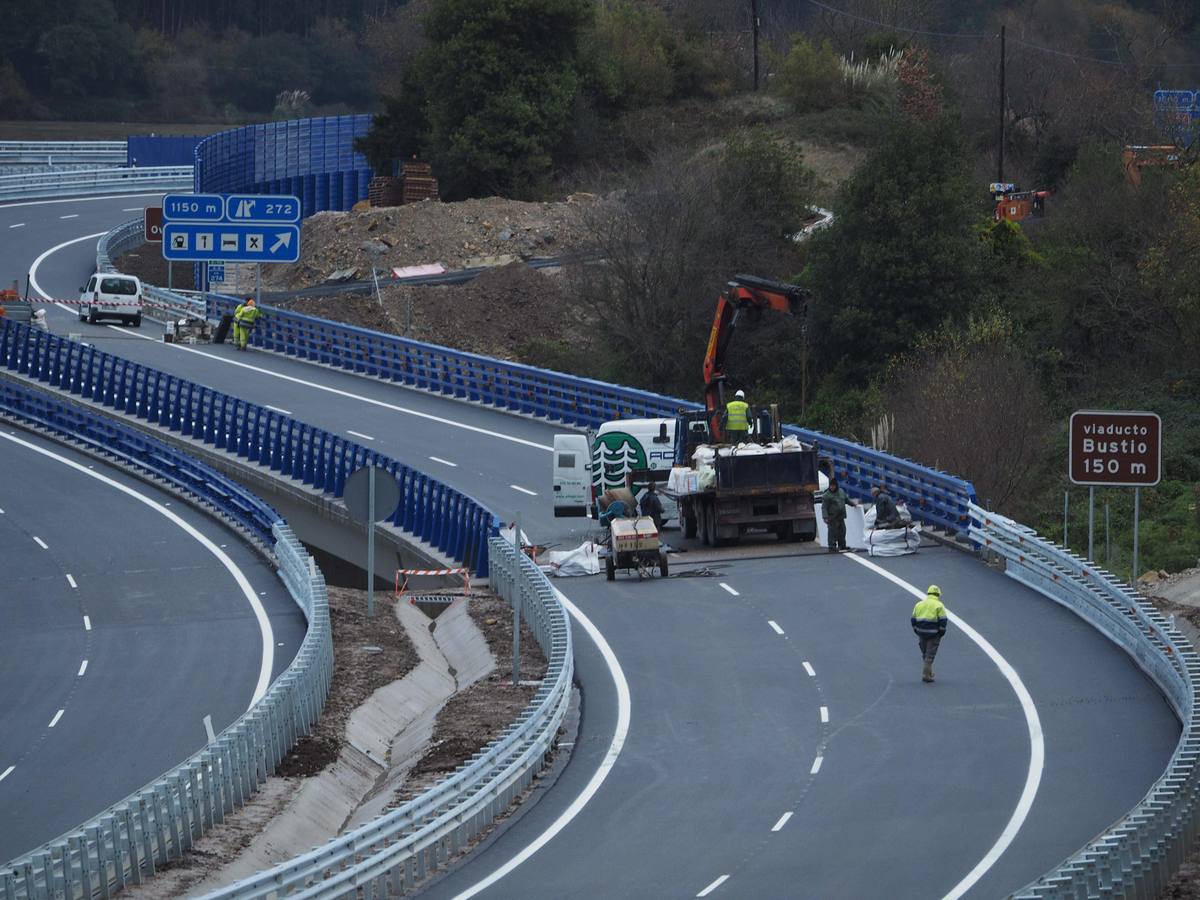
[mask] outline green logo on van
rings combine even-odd
[[[625,474],[631,470],[647,468],[647,457],[644,449],[638,441],[627,433],[613,431],[606,433],[598,438],[593,448],[592,468],[594,489],[598,495],[609,489],[625,486]]]

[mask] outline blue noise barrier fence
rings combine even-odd
[[[345,480],[351,472],[365,465],[375,465],[393,474],[401,488],[401,502],[389,522],[472,569],[479,578],[488,576],[488,537],[497,533],[499,521],[482,504],[417,470],[335,434],[301,422],[267,408],[76,342],[0,318],[0,366],[237,456],[336,497],[342,496]]]

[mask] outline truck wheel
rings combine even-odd
[[[717,527],[715,509],[706,507],[704,520],[705,530],[705,544],[714,548],[720,546],[717,534]]]
[[[611,552],[606,558],[606,580],[611,581],[615,580],[615,562]]]
[[[792,521],[788,521],[775,526],[774,531],[777,537],[781,541],[790,541],[794,539],[794,529]]]
[[[814,541],[817,536],[817,530],[814,522],[809,528],[795,528],[793,536],[793,540],[797,541],[808,542]]]

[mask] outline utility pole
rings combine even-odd
[[[999,134],[998,157],[998,173],[997,182],[1004,183],[1004,153],[1006,109],[1006,89],[1005,85],[1006,63],[1006,26],[1002,24],[1000,35],[999,105]]]
[[[753,88],[757,93],[759,86],[759,25],[758,0],[751,0],[752,23],[753,45]]]

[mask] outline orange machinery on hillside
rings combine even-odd
[[[993,183],[988,187],[996,203],[994,214],[996,220],[1020,221],[1032,218],[1038,218],[1044,215],[1044,204],[1050,193],[1046,190],[1032,191],[1021,191],[1016,184],[1008,183]]]
[[[1182,152],[1178,146],[1172,145],[1127,145],[1122,152],[1122,162],[1127,178],[1135,187],[1140,186],[1142,169],[1151,166],[1178,166],[1182,160]]]

